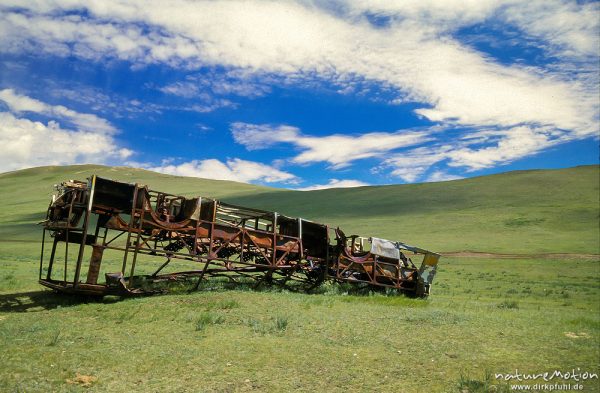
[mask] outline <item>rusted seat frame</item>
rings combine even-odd
[[[289,277],[289,270],[296,270],[303,260],[302,238],[277,233],[276,221],[271,224],[271,231],[224,225],[213,220],[189,220],[188,224],[176,228],[168,227],[154,219],[156,214],[151,207],[151,200],[159,196],[177,196],[150,190],[136,184],[135,187],[129,222],[125,222],[125,227],[99,226],[100,220],[96,220],[95,234],[89,237],[95,245],[107,250],[123,251],[122,273],[129,267],[129,274],[126,278],[126,292],[134,290],[135,269],[138,255],[143,254],[203,263],[202,268],[167,274],[163,276],[172,277],[178,275],[198,275],[200,281],[207,272],[213,275],[230,272],[245,274],[251,267],[256,271],[271,275],[276,272]],[[102,295],[115,292],[106,285],[83,283],[79,279],[82,263],[82,251],[75,263],[75,275],[72,281],[67,278],[68,260],[69,231],[88,232],[87,226],[91,215],[108,215],[105,209],[94,209],[93,200],[87,200],[88,206],[84,215],[84,223],[82,227],[61,227],[51,220],[48,212],[43,233],[39,280],[41,284],[59,291]],[[151,244],[158,239],[153,230],[165,230],[186,243],[187,252],[171,252]],[[52,267],[56,259],[55,250],[62,238],[65,244],[64,275],[63,280],[51,279]],[[42,277],[46,231],[54,233],[53,251],[50,256],[49,267],[46,276]],[[250,252],[251,248],[259,253],[268,263],[252,263],[243,259],[243,252]],[[240,249],[240,253],[228,258],[219,257],[219,251],[235,243]],[[269,248],[259,244],[252,238],[258,235],[271,237],[273,246]],[[234,234],[228,238],[215,237],[218,227],[234,230]],[[200,225],[210,225],[209,237],[199,238],[198,234]],[[123,246],[113,245],[112,241],[126,234],[126,240]],[[216,218],[216,210],[220,201],[213,201],[213,218]],[[68,235],[56,237],[56,232],[66,230]],[[200,253],[202,246],[208,246],[208,254]],[[108,230],[118,233],[108,240]],[[80,249],[90,244],[80,243]],[[103,236],[98,236],[101,230],[105,230]],[[288,246],[278,246],[282,241]],[[143,198],[139,204],[139,194]],[[155,274],[151,277],[161,278]],[[117,213],[112,217],[120,217]]]
[[[96,204],[94,200],[94,187],[97,177],[93,176],[86,187],[79,182],[60,197],[65,204],[58,212],[66,217],[65,221],[53,221],[57,207],[50,204],[44,224],[40,261],[39,282],[43,285],[62,292],[102,295],[112,294],[125,295],[145,293],[136,283],[137,277],[155,280],[196,277],[196,289],[205,276],[248,277],[258,280],[272,280],[275,274],[283,282],[293,280],[316,284],[328,279],[343,282],[360,283],[374,287],[389,288],[426,295],[429,287],[424,289],[421,276],[427,267],[424,263],[420,269],[402,262],[369,253],[358,255],[353,252],[356,236],[352,236],[351,247],[330,245],[330,229],[325,225],[283,216],[277,213],[235,206],[208,198],[197,198],[196,209],[191,216],[172,223],[169,212],[159,213],[159,201],[169,201],[169,207],[178,206],[182,212],[186,197],[150,190],[144,185],[113,182],[134,189],[130,207],[118,209],[108,204]],[[115,283],[98,284],[98,274],[104,250],[120,251],[123,255],[119,280]],[[325,254],[311,255],[305,252],[311,247],[303,243],[302,222],[324,229]],[[167,258],[152,274],[136,275],[136,262],[141,254]],[[53,267],[57,259],[56,251],[58,243],[64,243],[64,273],[60,280],[52,277]],[[159,274],[174,259],[196,263],[190,270]],[[93,251],[86,281],[80,281],[84,250],[89,245]],[[46,276],[43,275],[46,232],[52,233],[53,241]],[[73,278],[69,280],[69,244],[79,245]],[[394,243],[403,249],[426,256],[439,255],[400,243]],[[283,226],[278,227],[278,219],[282,220],[280,225],[297,223],[295,235],[281,233]],[[92,216],[96,217],[95,228],[88,228]],[[168,250],[163,243],[178,245]],[[125,238],[124,245],[119,245],[116,240]],[[239,222],[226,217],[239,217]],[[432,273],[436,274],[437,258]],[[130,216],[126,221],[122,214]],[[254,226],[247,224],[254,220]]]

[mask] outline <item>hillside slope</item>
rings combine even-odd
[[[599,253],[599,186],[600,172],[598,166],[586,166],[556,170],[519,171],[447,182],[321,190],[304,192],[276,189],[232,182],[170,176],[137,169],[84,165],[63,167],[45,167],[0,174],[0,194],[4,207],[0,215],[0,240],[36,240],[40,232],[33,224],[42,219],[54,184],[69,178],[84,179],[92,173],[117,180],[144,183],[155,189],[177,194],[211,196],[242,205],[278,211],[287,215],[300,216],[343,228],[348,232],[400,240],[437,251],[477,251],[515,253]]]
[[[516,253],[545,253],[550,252],[599,253],[599,186],[600,172],[598,166],[583,166],[569,169],[520,171],[446,182],[322,190],[305,193],[290,193],[282,197],[279,193],[267,192],[256,195],[231,198],[235,202],[307,217],[343,227],[346,231],[401,240],[439,251],[482,251]]]
[[[0,240],[28,240],[37,239],[42,232],[34,225],[45,218],[45,212],[54,190],[53,185],[68,179],[84,180],[93,174],[103,177],[126,182],[135,182],[149,185],[151,188],[175,194],[188,195],[202,195],[223,198],[252,194],[263,193],[271,190],[265,187],[228,181],[224,181],[172,176],[140,169],[121,167],[111,167],[96,165],[75,165],[71,166],[52,166],[33,168],[0,174],[0,197],[4,206],[0,214]]]

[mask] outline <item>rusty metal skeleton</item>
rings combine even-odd
[[[191,289],[197,289],[207,277],[226,277],[233,281],[245,278],[272,284],[297,283],[307,290],[316,287],[325,281],[347,282],[375,289],[389,288],[417,296],[428,296],[437,267],[439,254],[405,244],[372,237],[346,236],[341,229],[300,218],[294,218],[273,212],[238,206],[205,197],[189,198],[151,190],[143,185],[125,183],[102,178],[94,175],[86,182],[70,180],[57,186],[58,194],[52,198],[44,223],[38,281],[43,285],[61,292],[103,296],[108,294],[121,296],[149,294],[158,292],[156,283],[176,281],[191,283]],[[418,268],[411,259],[417,256],[423,257]]]

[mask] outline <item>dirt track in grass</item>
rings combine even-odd
[[[497,253],[466,251],[462,251],[460,252],[444,252],[440,253],[443,257],[472,258],[485,258],[508,259],[573,259],[596,260],[600,260],[600,254],[572,253],[552,253],[530,254],[519,254]]]

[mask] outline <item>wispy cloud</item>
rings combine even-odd
[[[388,156],[376,170],[381,171],[389,170],[390,175],[401,178],[408,182],[414,182],[424,174],[435,164],[445,162],[448,167],[463,168],[468,172],[507,164],[519,159],[531,156],[558,144],[572,140],[577,137],[565,131],[547,127],[539,127],[519,126],[507,129],[490,129],[483,131],[462,130],[463,137],[453,141],[444,143],[439,141],[426,147],[411,149]],[[437,181],[435,175],[434,180],[426,179],[430,181]]]
[[[418,179],[433,165],[447,158],[447,154],[453,148],[449,145],[439,146],[435,146],[422,147],[399,153],[391,154],[384,160],[380,166],[374,168],[373,171],[377,173],[382,172],[388,173],[393,177],[400,178],[407,182],[414,182]]]
[[[0,159],[0,172],[42,165],[64,165],[80,163],[132,163],[127,160],[134,152],[118,145],[112,134],[118,132],[108,121],[93,114],[83,114],[60,105],[52,105],[26,95],[20,94],[11,89],[0,90],[0,101],[6,105],[10,112],[0,112],[0,143],[4,148],[4,152]],[[181,176],[188,176],[235,181],[248,183],[253,182],[295,184],[299,181],[298,177],[290,173],[266,164],[234,158],[224,162],[214,159],[196,160],[175,164],[167,160],[160,165],[145,163],[135,163],[135,165],[159,172]],[[31,120],[23,116],[27,113],[41,115],[49,119],[47,123]],[[62,128],[56,120],[63,120],[73,125],[75,129]]]
[[[454,175],[447,173],[448,172],[438,170],[433,172],[427,177],[426,182],[438,182],[454,180],[461,179],[464,177],[460,176]]]
[[[80,113],[60,105],[50,105],[30,97],[16,93],[13,89],[0,90],[0,101],[4,102],[12,112],[20,113],[21,112],[31,112],[61,118],[74,124],[77,128],[88,131],[96,132],[112,134],[118,130],[106,120],[93,114],[84,113]]]
[[[245,146],[250,150],[256,150],[268,148],[276,144],[285,143],[293,145],[300,150],[299,154],[290,159],[293,163],[303,164],[321,162],[329,162],[333,168],[343,168],[353,161],[378,156],[395,149],[419,144],[431,140],[426,131],[373,132],[356,135],[335,134],[326,136],[314,136],[302,134],[298,128],[286,125],[251,124],[238,122],[231,125],[231,130],[235,141]]]
[[[372,132],[361,134],[338,134],[322,136],[313,136],[304,134],[296,127],[284,125],[233,123],[230,128],[235,141],[245,146],[249,150],[262,150],[281,144],[293,145],[300,153],[290,156],[289,163],[306,164],[321,162],[328,162],[332,169],[341,169],[360,159],[373,158],[381,162],[373,168],[373,172],[399,178],[407,182],[414,182],[420,179],[427,181],[439,181],[460,178],[455,175],[445,175],[443,171],[434,172],[426,178],[422,178],[435,164],[444,163],[449,167],[460,168],[469,172],[508,164],[517,160],[534,155],[554,146],[581,138],[576,134],[550,127],[524,125],[506,128],[497,127],[480,129],[466,128],[455,128],[451,130],[455,137],[447,139],[444,128],[432,127],[428,129],[408,130],[393,132]]]
[[[487,146],[475,148],[467,146],[457,148],[448,152],[447,156],[450,160],[448,165],[455,167],[466,167],[470,170],[474,170],[492,167],[499,163],[505,164],[524,157],[530,156],[562,142],[569,138],[568,134],[556,129],[544,128],[535,128],[524,126],[520,126],[498,132],[499,137],[497,142]]]
[[[0,50],[9,51],[36,50],[62,56],[73,55],[91,59],[112,57],[142,64],[163,63],[177,67],[198,68],[215,64],[255,72],[285,75],[306,75],[339,81],[341,76],[352,82],[351,75],[395,87],[403,97],[423,104],[416,113],[434,122],[450,122],[461,125],[488,125],[511,127],[525,122],[590,133],[596,131],[597,101],[595,89],[589,90],[562,74],[515,65],[505,67],[452,37],[452,28],[477,23],[485,23],[489,18],[502,17],[543,40],[542,45],[561,41],[563,46],[570,40],[551,33],[555,27],[577,42],[568,49],[577,53],[587,53],[597,40],[597,5],[571,6],[562,1],[534,2],[536,9],[548,9],[543,22],[533,23],[531,19],[520,19],[515,16],[534,7],[523,1],[491,2],[391,2],[370,1],[341,3],[339,7],[327,8],[329,3],[261,2],[196,2],[175,1],[166,10],[161,2],[145,1],[89,3],[76,1],[56,6],[54,2],[39,1],[25,13],[6,9],[1,18]],[[366,14],[379,13],[393,16],[395,22],[382,27],[371,25]],[[561,17],[570,20],[581,17],[586,27],[569,28]],[[87,18],[64,11],[88,10]]]
[[[547,43],[547,48],[550,52],[549,54],[563,57],[588,58],[592,61],[597,57],[600,43],[599,27],[600,23],[599,12],[600,6],[598,2],[580,2],[564,0],[538,0],[534,1],[513,2],[512,6],[502,7],[500,15],[504,20],[517,26],[523,31],[534,38],[540,39]]]
[[[117,94],[79,83],[70,83],[68,88],[59,85],[53,81],[49,81],[49,93],[53,98],[83,105],[93,112],[111,116],[117,118],[127,117],[131,118],[143,114],[160,114],[169,108],[165,106],[150,102],[143,102],[137,99],[127,98]]]
[[[217,159],[194,160],[177,164],[166,163],[159,166],[144,165],[147,169],[162,173],[180,176],[196,177],[209,179],[226,180],[248,183],[253,182],[276,183],[282,183],[293,184],[297,182],[298,178],[292,174],[262,163],[233,158],[223,162]]]
[[[567,0],[489,0],[466,1],[462,0],[429,0],[393,2],[378,0],[349,1],[333,1],[348,10],[352,15],[359,16],[367,13],[389,18],[391,23],[413,23],[426,25],[433,31],[445,33],[451,32],[466,26],[476,25],[491,20],[508,24],[541,41],[555,51],[551,54],[586,56],[596,55],[599,41],[598,32],[599,21],[598,16],[599,6],[597,2],[579,2]]]
[[[201,113],[208,113],[223,108],[237,108],[239,104],[232,100],[233,97],[256,98],[262,96],[270,91],[269,87],[257,81],[257,75],[240,70],[230,70],[223,72],[217,72],[213,70],[200,74],[189,75],[182,81],[177,81],[157,88],[163,93],[190,100],[195,103],[182,109],[189,110]]]
[[[201,103],[195,104],[178,109],[187,111],[191,111],[201,113],[209,113],[222,108],[236,108],[237,104],[229,100],[225,99],[215,99],[211,97]]]
[[[270,92],[271,88],[264,83],[267,82],[273,82],[274,78],[238,69],[233,69],[220,72],[213,70],[207,71],[200,74],[187,75],[184,81],[177,81],[158,88],[161,92],[187,98],[200,98],[204,99],[211,95],[220,96],[233,96],[250,98],[254,98],[262,96]]]
[[[351,188],[364,186],[368,186],[369,184],[361,181],[348,179],[343,180],[335,179],[330,179],[328,183],[324,184],[318,184],[300,188],[296,188],[296,190],[303,191],[319,190],[323,189],[338,188]]]
[[[284,84],[306,85],[325,81],[339,87],[341,94],[358,94],[371,84],[384,87],[393,97],[389,101],[401,104],[411,102],[414,114],[425,123],[453,131],[456,139],[423,130],[350,134],[309,135],[294,126],[236,123],[231,127],[235,139],[252,151],[281,144],[292,146],[299,152],[289,160],[299,165],[327,161],[336,170],[366,157],[380,160],[379,170],[408,181],[443,178],[447,172],[429,172],[436,163],[471,171],[505,164],[572,140],[597,137],[599,120],[598,59],[600,3],[559,0],[402,1],[396,2],[378,0],[294,2],[234,1],[193,2],[174,0],[167,9],[161,1],[111,0],[100,2],[39,0],[31,3],[6,0],[0,7],[0,52],[7,53],[40,53],[98,61],[114,59],[130,62],[135,68],[157,63],[192,73],[186,78],[159,87],[164,93],[195,101],[183,108],[205,114],[220,108],[236,108],[236,97],[255,98],[269,93],[272,86]],[[460,28],[498,24],[509,26],[542,51],[545,62],[505,64],[460,40]],[[112,125],[99,117],[25,98],[8,89],[1,92],[12,113],[35,112],[70,122],[75,128],[110,133]],[[200,160],[180,169],[203,173],[220,165],[210,160]],[[235,163],[217,161],[230,177],[265,179],[254,175],[237,175]],[[220,70],[199,76],[198,70]]]

